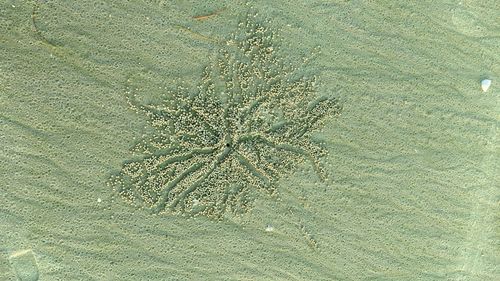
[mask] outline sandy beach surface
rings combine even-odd
[[[0,2],[0,280],[500,280],[500,142],[498,138],[500,111],[500,1],[284,1],[54,1],[7,1]],[[278,98],[276,104],[255,98],[257,105],[267,106],[268,119],[258,110],[239,116],[284,144],[271,143],[245,148],[272,164],[262,166],[229,141],[204,176],[189,172],[180,182],[192,182],[195,198],[174,193],[171,198],[144,187],[148,173],[139,173],[140,181],[131,183],[127,163],[147,166],[143,155],[130,149],[145,138],[154,147],[150,137],[158,132],[147,118],[127,102],[132,94],[140,105],[156,105],[169,98],[169,88],[192,93],[215,80],[204,76],[205,69],[216,69],[243,87],[244,78],[236,66],[246,62],[256,78],[262,69],[270,69],[270,78],[250,79],[249,94],[267,85]],[[309,92],[337,101],[341,114],[317,110],[314,103],[300,103],[290,97]],[[262,39],[263,53],[244,62],[247,38]],[[185,204],[195,208],[212,200],[219,210],[193,215],[176,207]],[[122,171],[120,185],[129,188],[129,200],[109,184],[111,176]],[[215,81],[215,92],[236,95],[235,85]],[[323,151],[310,159],[299,148],[315,149],[309,142],[322,144]],[[229,187],[248,189],[248,201],[238,193],[224,194]],[[278,133],[304,130],[293,143]],[[206,121],[216,132],[229,117],[221,113],[221,123]],[[180,159],[170,175],[174,178],[185,170]],[[237,99],[231,98],[220,107],[239,109]],[[480,91],[483,78],[493,80],[488,92]],[[194,133],[193,142],[215,143],[216,137],[202,139]],[[322,124],[313,130],[305,125],[320,118]],[[144,194],[164,202],[149,205]],[[179,123],[180,130],[191,131],[190,123]],[[273,195],[260,190],[275,187]],[[150,186],[163,182],[155,177]],[[232,160],[240,170],[227,165]],[[305,117],[294,112],[310,112]]]

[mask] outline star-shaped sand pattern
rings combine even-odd
[[[293,171],[300,163],[307,161],[321,178],[325,175],[319,160],[327,151],[311,138],[311,134],[322,126],[322,121],[341,112],[338,100],[330,94],[318,95],[315,84],[317,78],[298,75],[300,69],[286,62],[278,51],[280,41],[272,30],[257,21],[255,16],[250,14],[239,25],[237,30],[226,43],[221,45],[211,64],[206,67],[196,89],[187,89],[182,87],[166,92],[164,101],[160,104],[140,104],[131,92],[129,99],[130,108],[147,117],[154,132],[143,139],[132,149],[144,156],[139,160],[127,161],[119,172],[110,178],[109,184],[128,201],[137,206],[148,209],[155,213],[179,213],[185,215],[205,215],[212,218],[221,218],[224,214],[248,212],[251,208],[256,192],[276,194],[279,180]]]

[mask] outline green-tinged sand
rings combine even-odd
[[[6,1],[0,2],[0,280],[500,280],[500,142],[497,137],[500,123],[500,1],[199,1]],[[257,38],[257,60],[245,59],[245,38]],[[194,120],[189,103],[201,97],[196,103],[204,118]],[[181,103],[154,111],[172,96]],[[480,80],[492,79],[490,90],[481,92]],[[241,28],[241,22],[261,26],[263,30]],[[164,125],[175,115],[180,125]],[[254,100],[258,109],[243,111]],[[164,142],[168,130],[176,138]],[[327,100],[334,109],[322,108]],[[118,175],[119,185],[109,184]],[[220,76],[207,76],[207,69]],[[162,182],[173,192],[163,191]]]

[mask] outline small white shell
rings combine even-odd
[[[493,82],[489,79],[485,79],[481,81],[481,88],[483,92],[486,92],[489,88],[491,86],[491,82]]]

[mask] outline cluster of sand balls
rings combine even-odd
[[[146,115],[155,132],[140,141],[133,149],[143,155],[142,159],[125,162],[120,172],[110,178],[109,184],[131,203],[156,213],[167,212],[188,215],[203,215],[213,218],[220,218],[227,213],[243,213],[248,211],[257,192],[276,194],[277,181],[306,159],[319,174],[323,173],[318,159],[327,152],[311,139],[311,133],[320,127],[326,117],[339,114],[341,109],[336,99],[331,97],[319,97],[315,90],[316,77],[304,77],[297,74],[299,69],[287,63],[278,53],[279,41],[275,32],[257,21],[255,15],[249,15],[239,25],[237,30],[225,44],[221,46],[211,65],[206,68],[196,89],[192,90],[181,87],[167,93],[164,103],[153,105],[142,105],[136,102],[133,93],[129,100],[130,105],[136,112]]]

